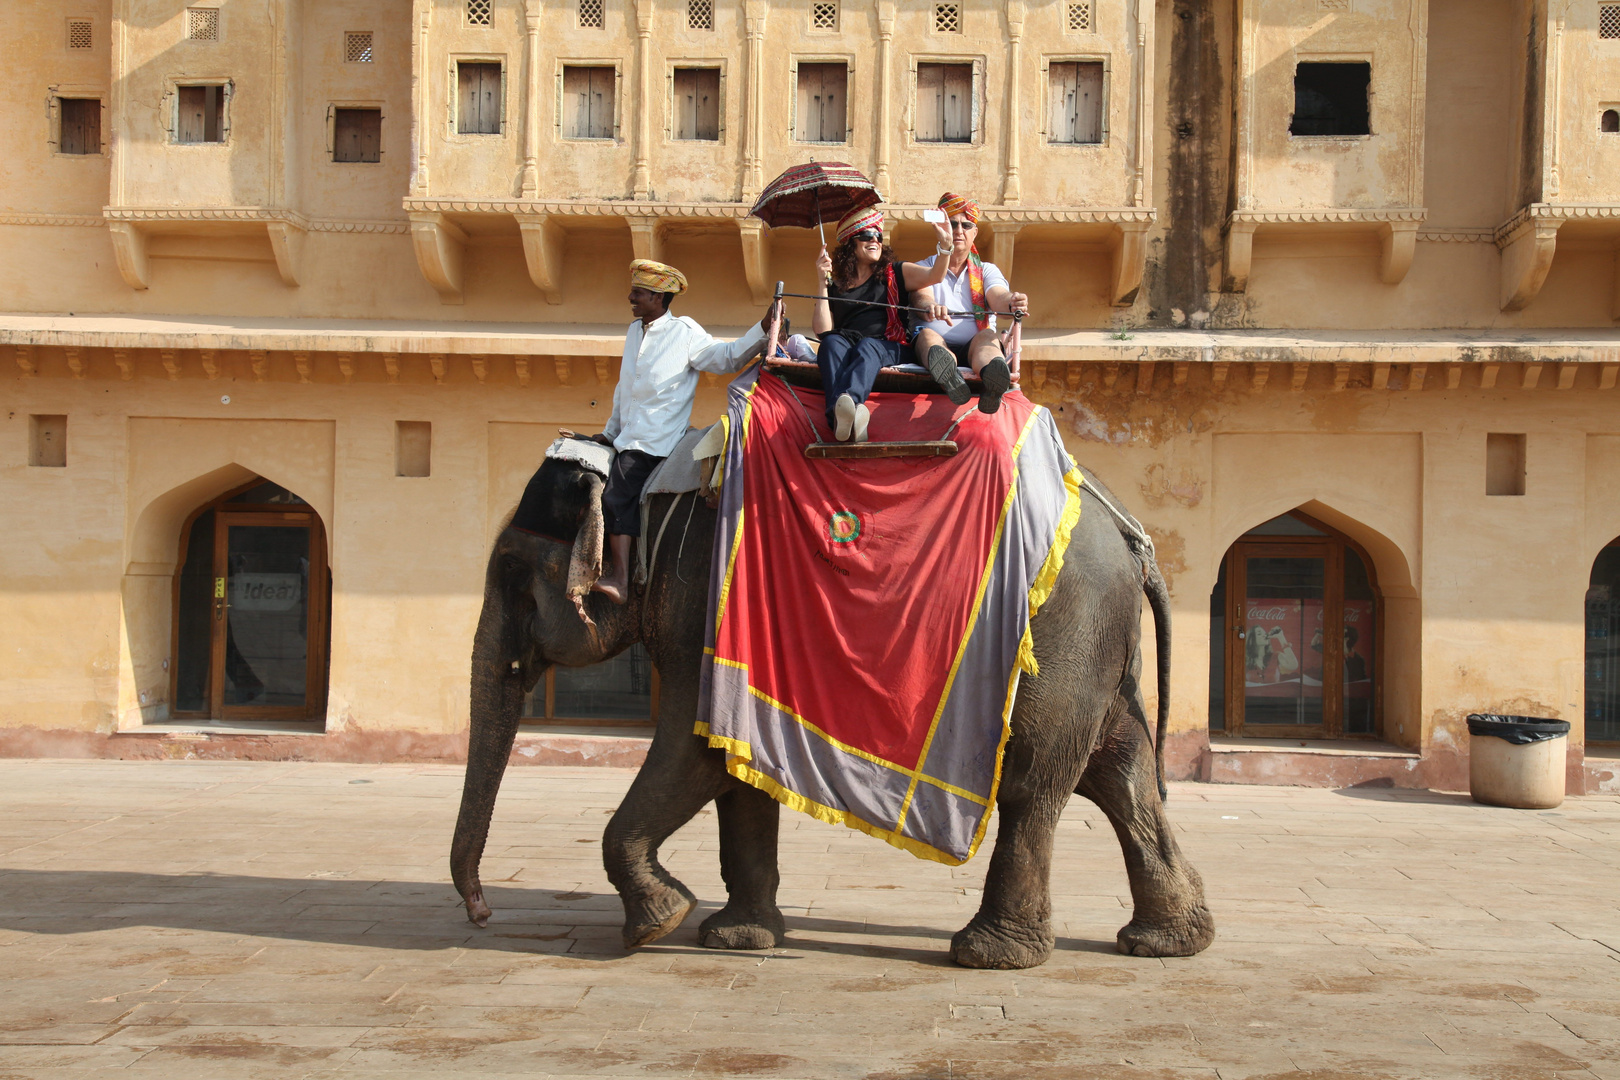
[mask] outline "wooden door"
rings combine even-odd
[[[1336,738],[1341,732],[1343,680],[1342,646],[1343,588],[1342,546],[1327,537],[1268,541],[1240,541],[1231,549],[1227,570],[1227,733],[1251,737]]]
[[[220,511],[215,513],[214,568],[210,618],[209,714],[218,719],[307,719],[324,708],[327,634],[325,541],[313,512]]]

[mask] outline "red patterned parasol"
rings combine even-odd
[[[849,164],[837,162],[810,162],[787,170],[764,188],[749,214],[774,227],[820,228],[824,221],[837,222],[852,210],[866,208],[882,201],[882,197],[870,180]]]

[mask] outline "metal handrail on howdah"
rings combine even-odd
[[[785,297],[803,298],[821,301],[836,301],[842,303],[870,306],[927,314],[930,309],[923,307],[891,304],[882,302],[830,297],[818,295],[784,292],[782,282],[778,282],[773,300],[779,300]],[[988,314],[1012,318],[1016,321],[1020,321],[1029,313],[1025,312],[1006,312],[989,309]],[[970,311],[946,311],[947,315],[952,318],[978,318],[978,313]]]

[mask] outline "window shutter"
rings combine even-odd
[[[1076,83],[1075,142],[1100,144],[1103,140],[1103,66],[1100,62],[1075,64],[1077,70]]]
[[[971,65],[946,65],[944,74],[943,105],[943,128],[945,141],[962,142],[971,141],[973,133],[973,73]]]
[[[943,139],[944,101],[944,64],[918,64],[916,75],[916,115],[914,123],[914,135],[917,141],[936,142]]]
[[[337,135],[336,126],[336,107],[329,103],[326,115],[326,150],[330,158],[335,160],[336,156]]]

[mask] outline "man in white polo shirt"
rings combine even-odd
[[[995,265],[981,260],[975,244],[980,211],[978,203],[948,192],[940,197],[938,207],[947,214],[952,234],[952,248],[944,281],[914,295],[914,303],[925,306],[936,302],[954,311],[973,311],[976,318],[925,322],[918,330],[915,341],[916,354],[955,404],[964,404],[972,395],[956,368],[967,365],[984,382],[978,408],[987,414],[997,411],[1002,395],[1012,387],[1011,375],[1002,351],[994,313],[1027,312],[1027,297],[1010,289],[1005,277]],[[936,256],[919,261],[920,266],[931,267]]]

